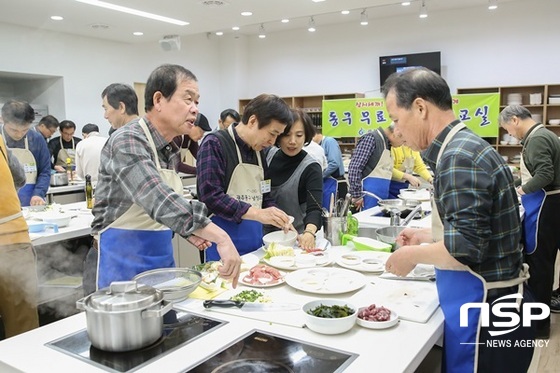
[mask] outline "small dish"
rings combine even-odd
[[[295,256],[274,256],[269,259],[271,265],[277,267],[275,266],[282,267],[289,267],[294,266],[295,262]]]
[[[391,310],[390,310],[390,315],[389,320],[385,321],[370,321],[359,317],[362,313],[367,307],[361,307],[358,311],[358,316],[356,320],[357,324],[365,328],[372,329],[384,329],[392,327],[398,323],[399,319],[397,313]]]
[[[548,123],[550,124],[548,125],[560,125],[560,119],[549,119]]]
[[[364,271],[371,272],[384,271],[385,267],[384,262],[380,260],[372,258],[366,258],[361,260],[361,265]]]
[[[299,254],[294,257],[296,267],[304,268],[311,267],[315,266],[317,263],[317,257],[307,254]]]
[[[350,254],[346,254],[341,256],[341,262],[347,265],[353,266],[356,265],[360,264],[362,261],[362,259],[358,256]]]
[[[507,141],[501,140],[500,143],[502,145],[507,145],[510,143]]]

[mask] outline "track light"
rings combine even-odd
[[[427,8],[425,4],[424,0],[422,2],[422,4],[420,10],[419,18],[427,18],[428,16]]]
[[[364,10],[361,12],[360,20],[360,24],[363,25],[363,26],[368,25],[368,16],[366,12],[366,9],[362,9]]]
[[[266,38],[266,34],[265,29],[263,24],[261,23],[259,30],[259,34],[258,37],[262,39]]]
[[[489,0],[489,2],[488,9],[490,10],[494,10],[498,8],[497,1],[498,0]]]
[[[315,26],[315,22],[313,16],[311,16],[308,25],[308,31],[311,32],[315,32],[316,30]]]

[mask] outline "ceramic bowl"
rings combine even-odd
[[[331,334],[329,335],[345,333],[350,330],[356,322],[357,316],[357,308],[353,305],[344,300],[326,299],[319,299],[307,303],[303,305],[302,310],[304,314],[305,322],[306,326],[313,331],[322,334]],[[314,316],[308,313],[308,311],[312,310],[322,305],[327,306],[331,306],[335,305],[340,306],[346,306],[354,311],[351,315],[339,318],[325,318]]]
[[[509,142],[507,141],[501,140],[500,143],[502,145],[508,145]]]
[[[359,256],[350,254],[346,254],[341,256],[341,262],[347,265],[356,265],[360,264],[362,260],[361,259]]]
[[[60,228],[61,227],[65,227],[69,225],[72,217],[74,216],[70,214],[60,213],[43,213],[40,217],[41,220],[46,223],[55,224]]]
[[[295,262],[295,256],[272,256],[274,257],[270,257],[269,261],[271,265],[276,266],[285,267],[289,267],[294,266]]]
[[[296,242],[297,232],[292,231],[288,231],[288,233],[284,233],[283,231],[277,231],[266,234],[263,238],[263,242],[266,248],[273,242],[279,245],[292,247]]]
[[[551,125],[560,125],[560,119],[549,119],[548,123]]]
[[[361,326],[365,328],[374,329],[385,329],[393,326],[398,323],[398,315],[394,311],[390,310],[390,316],[389,320],[385,321],[373,321],[367,320],[357,317],[356,323]],[[362,307],[358,309],[358,314],[360,314],[368,307]]]

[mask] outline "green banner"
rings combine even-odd
[[[384,99],[380,98],[360,98],[358,99],[326,100],[322,101],[322,131],[324,135],[337,138],[342,137],[359,137],[366,133],[379,127],[387,127],[391,122],[387,112]],[[461,119],[469,128],[482,137],[498,137],[499,127],[497,121],[499,113],[500,94],[496,93],[489,94],[465,94],[453,96],[453,109],[457,117]]]
[[[500,108],[500,93],[491,93],[489,94],[462,94],[453,96],[453,110],[456,116],[470,129],[475,133],[482,137],[499,137],[499,128],[498,119]]]

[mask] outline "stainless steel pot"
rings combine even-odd
[[[163,293],[155,288],[138,284],[134,281],[127,281],[123,282],[112,282],[109,288],[100,290],[76,302],[77,308],[86,311],[87,330],[89,338],[93,346],[104,351],[121,352],[140,349],[157,341],[163,335],[163,317],[172,307],[172,303],[163,303]]]
[[[66,172],[63,172],[59,173],[52,173],[50,179],[50,186],[64,186],[68,185],[68,177]]]

